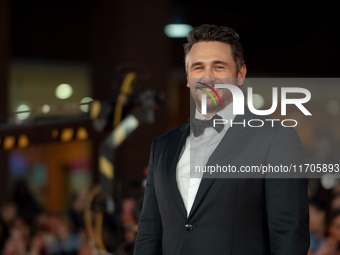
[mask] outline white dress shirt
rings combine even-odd
[[[231,103],[220,111],[217,114],[228,121],[221,132],[219,133],[212,127],[206,128],[203,134],[195,138],[191,131],[182,150],[182,154],[176,168],[176,177],[177,185],[183,200],[187,213],[187,217],[189,214],[191,209],[202,178],[202,172],[193,176],[191,174],[190,167],[199,166],[205,166],[208,160],[226,133],[230,126],[230,121],[234,120],[235,116],[232,112],[233,107]],[[204,120],[205,118],[196,108],[195,118]]]

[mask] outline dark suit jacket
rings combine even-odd
[[[268,254],[285,255],[306,255],[309,247],[309,224],[307,194],[307,179],[277,179],[269,178],[265,179],[241,178],[203,178],[190,213],[188,217],[176,181],[176,166],[190,129],[188,123],[166,133],[158,138],[153,142],[142,212],[139,220],[138,231],[135,247],[135,255],[151,255],[155,254],[174,255],[264,255]],[[218,159],[224,164],[238,165],[267,164],[277,165],[284,164],[303,164],[303,156],[301,142],[294,128],[283,127],[278,122],[271,128],[268,121],[265,126],[259,128],[243,127],[236,125],[230,128],[210,158],[208,164],[214,159]],[[255,118],[262,118],[249,113],[245,116],[237,116],[234,120],[240,122],[244,119]]]

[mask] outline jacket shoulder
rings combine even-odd
[[[187,135],[189,134],[190,128],[189,122],[188,122],[170,130],[154,139],[154,144],[155,142],[159,143],[163,143],[169,141],[173,136],[178,134]]]

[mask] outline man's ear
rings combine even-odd
[[[246,76],[247,70],[246,65],[244,64],[239,71],[237,77],[238,75],[238,86],[242,86],[244,82]]]
[[[187,77],[187,84],[186,84],[189,89],[190,87],[190,80],[188,76]]]

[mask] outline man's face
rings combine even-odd
[[[186,59],[187,77],[187,85],[190,89],[190,92],[195,102],[197,109],[201,112],[201,96],[206,93],[199,88],[207,88],[195,81],[201,81],[209,85],[214,86],[214,84],[224,84],[226,83],[231,84],[232,79],[234,81],[233,85],[242,85],[242,82],[232,78],[245,78],[246,72],[245,64],[237,73],[236,64],[232,56],[231,46],[226,43],[215,41],[203,42],[195,43],[188,54]],[[227,89],[216,89],[222,101],[222,105],[215,106],[213,99],[209,96],[207,96],[207,116],[208,118],[232,102],[232,97],[231,92]],[[215,100],[218,100],[216,95],[213,93]],[[190,79],[195,82],[190,83]]]

